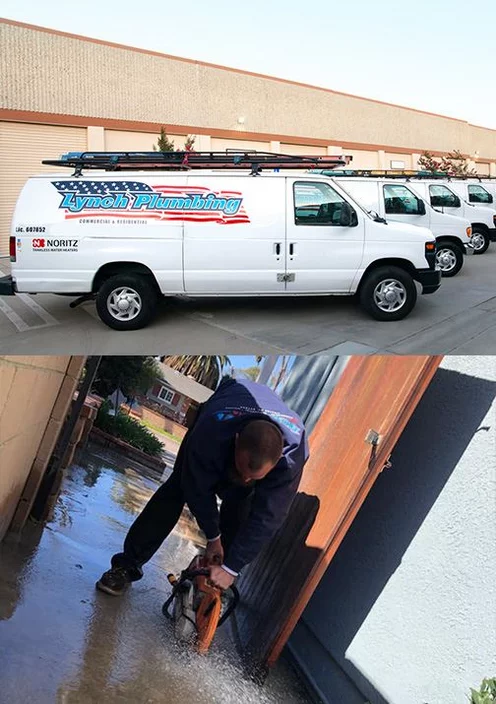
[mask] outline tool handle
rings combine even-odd
[[[210,570],[207,568],[198,568],[200,569],[187,570],[182,573],[181,579],[193,579],[199,576],[210,576]]]
[[[230,587],[233,595],[233,599],[222,616],[219,620],[218,627],[222,625],[229,617],[233,612],[239,602],[239,593],[236,587],[234,585]]]

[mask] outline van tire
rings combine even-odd
[[[474,246],[474,255],[480,255],[485,253],[489,247],[490,243],[490,239],[488,233],[482,228],[476,226],[472,228],[472,233],[471,242],[475,242],[474,241],[475,236],[484,240],[483,244],[477,248]]]
[[[405,318],[415,306],[417,298],[417,291],[415,283],[411,275],[402,268],[394,266],[382,266],[369,272],[361,285],[359,295],[361,307],[376,320],[385,321],[395,321]],[[377,301],[380,291],[381,284],[387,288],[389,282],[394,285],[392,293],[396,293],[403,302],[400,307],[389,311],[383,309]],[[400,303],[400,299],[395,302]],[[386,301],[383,305],[388,305]],[[394,305],[394,301],[390,303]]]
[[[155,315],[158,302],[158,294],[155,286],[147,276],[123,273],[115,275],[104,281],[97,292],[96,301],[96,306],[99,317],[109,327],[116,330],[138,330],[149,324]],[[111,297],[114,291],[117,298],[119,289],[129,290],[128,300],[140,306],[140,311],[128,320],[125,316],[127,311],[123,311],[121,318],[113,314],[111,308]]]
[[[453,277],[458,274],[462,267],[464,262],[464,254],[461,248],[456,244],[449,241],[439,241],[437,244],[436,261],[441,266],[441,274],[443,278]],[[437,259],[441,253],[446,252],[451,261],[446,263],[446,269],[442,268],[443,265]]]

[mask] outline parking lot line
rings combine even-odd
[[[32,328],[28,325],[3,299],[4,298],[0,298],[0,311],[2,311],[8,319],[12,322],[19,332],[24,332]]]
[[[47,311],[27,294],[22,293],[18,293],[17,296],[19,298],[38,315],[41,319],[45,321],[46,326],[53,325],[57,325],[58,321]]]

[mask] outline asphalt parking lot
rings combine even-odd
[[[405,320],[382,324],[368,317],[351,298],[326,297],[227,299],[164,299],[157,319],[146,329],[134,332],[117,332],[108,328],[99,320],[93,303],[86,303],[75,309],[69,309],[70,298],[52,295],[25,295],[0,298],[0,352],[10,354],[135,354],[234,353],[359,354],[387,353],[408,354],[481,354],[496,353],[496,243],[485,254],[466,258],[464,267],[458,276],[444,280],[438,293],[419,297],[416,308]],[[10,262],[4,257],[0,262],[1,275],[9,272]]]

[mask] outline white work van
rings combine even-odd
[[[485,182],[481,180],[457,179],[451,179],[449,182],[452,189],[462,198],[470,204],[489,208],[494,212],[496,209],[496,184],[493,182]]]
[[[11,242],[12,274],[0,283],[0,293],[50,293],[79,296],[72,306],[93,298],[102,321],[117,330],[140,329],[152,320],[161,296],[220,297],[228,296],[357,295],[363,308],[377,320],[400,320],[410,313],[417,300],[417,281],[426,295],[439,289],[442,275],[436,265],[435,240],[430,230],[400,223],[384,223],[373,218],[336,183],[326,177],[272,173],[253,175],[241,170],[203,171],[93,171],[83,175],[81,166],[71,177],[60,173],[30,177],[20,194],[13,217]]]
[[[478,185],[483,186],[485,190],[489,192],[489,193],[492,198],[488,199],[484,198],[484,205],[493,209],[496,210],[496,177],[481,177],[467,181],[472,187]],[[481,193],[479,189],[472,189],[472,199],[468,202],[473,202],[473,198],[479,196],[479,198]]]
[[[471,242],[475,254],[483,254],[488,248],[491,242],[496,241],[496,214],[491,208],[467,202],[455,189],[456,181],[437,179],[416,179],[412,178],[407,181],[430,203],[432,207],[441,212],[459,216],[468,220],[472,227],[472,235]]]
[[[462,269],[465,253],[473,253],[471,246],[471,226],[468,220],[437,211],[428,204],[411,184],[400,182],[394,179],[381,179],[350,177],[335,177],[335,182],[339,183],[351,196],[368,210],[376,213],[388,221],[402,222],[429,228],[435,236],[437,245],[436,261],[444,277],[453,277]]]

